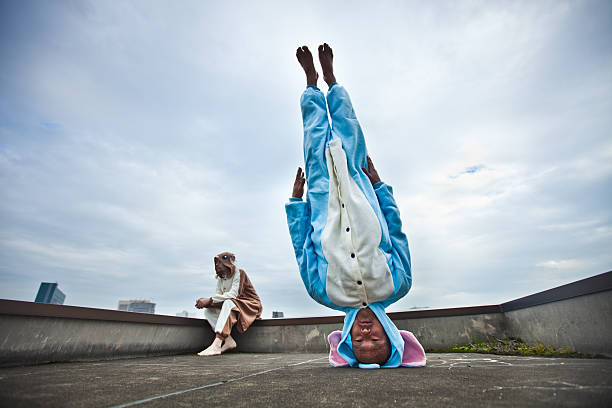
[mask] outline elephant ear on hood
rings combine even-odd
[[[342,332],[337,330],[332,332],[328,336],[328,340],[330,347],[330,351],[329,360],[330,364],[334,367],[344,367],[350,364],[342,358],[338,353],[337,348],[342,336]]]
[[[404,348],[402,358],[401,366],[408,367],[422,367],[426,365],[426,356],[423,347],[412,333],[404,330],[399,330],[400,334],[404,342]]]

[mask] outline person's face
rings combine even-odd
[[[214,263],[216,274],[221,277],[225,277],[230,276],[233,270],[233,266],[232,261],[236,260],[235,259],[235,255],[229,252],[222,252],[214,257]]]
[[[363,308],[358,312],[354,323],[351,329],[351,334],[353,350],[356,359],[361,363],[370,364],[375,363],[382,365],[386,362],[390,354],[390,346],[388,338],[381,323],[370,308]]]

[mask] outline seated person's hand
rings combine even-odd
[[[212,303],[212,298],[199,298],[196,302],[195,307],[199,309],[204,308],[210,307],[210,306]]]
[[[305,177],[305,175],[303,171],[299,166],[297,172],[295,179],[293,187],[292,196],[290,197],[297,198],[302,198],[304,193]]]
[[[362,167],[362,169],[370,181],[373,186],[377,183],[381,181],[380,177],[377,172],[370,157],[368,155],[367,158],[368,170],[364,167]]]

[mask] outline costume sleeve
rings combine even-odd
[[[306,267],[305,262],[304,246],[310,224],[310,211],[307,203],[298,198],[290,198],[290,201],[285,206],[289,230],[296,258],[301,271]]]
[[[394,301],[405,295],[411,287],[412,280],[411,273],[411,261],[407,237],[402,231],[402,224],[398,207],[393,197],[392,187],[382,182],[379,182],[374,185],[374,189],[377,196],[384,217],[387,223],[389,233],[392,245],[394,266],[400,273],[394,275],[394,284],[396,289],[392,300]]]
[[[240,271],[236,266],[236,271],[233,276],[232,284],[230,288],[227,292],[219,293],[220,291],[218,289],[216,294],[212,298],[214,303],[222,302],[226,300],[233,299],[237,298],[239,289],[240,279]],[[218,281],[221,283],[221,280]],[[219,289],[219,284],[218,287]]]
[[[314,259],[315,257],[312,247],[312,241],[308,238],[308,234],[312,231],[310,208],[308,203],[296,198],[291,198],[289,203],[285,205],[288,225],[296,258],[299,268],[301,278],[308,293],[314,300],[323,305],[336,310],[344,310],[344,308],[337,306],[331,302],[325,291],[325,285],[322,283],[318,273],[317,264],[312,262],[309,264],[308,259],[310,253],[310,259]]]

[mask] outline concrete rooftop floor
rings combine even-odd
[[[562,406],[581,407],[612,406],[612,360],[592,359],[537,358],[475,354],[428,354],[428,366],[424,368],[411,368],[368,370],[346,368],[338,369],[329,367],[326,354],[265,354],[229,353],[222,356],[203,358],[192,355],[171,356],[92,362],[51,364],[0,369],[0,405],[14,407],[105,407],[212,406],[217,407],[326,406],[376,407],[407,406]]]

